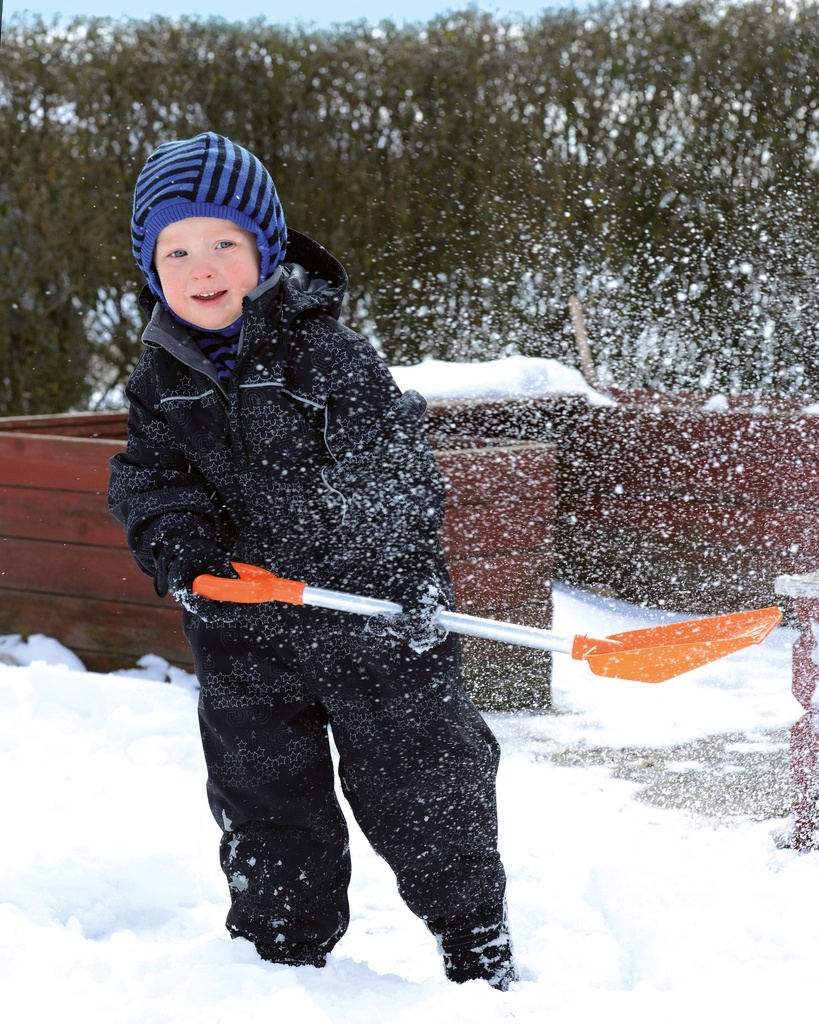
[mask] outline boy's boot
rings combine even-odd
[[[326,965],[327,953],[324,949],[312,945],[292,948],[285,951],[274,946],[256,942],[256,949],[261,959],[274,963],[292,966],[312,966],[318,968],[322,968]]]
[[[453,935],[442,938],[441,942],[445,972],[448,979],[458,984],[473,980],[486,980],[491,987],[505,992],[512,982],[520,979],[514,959],[509,935],[505,929],[482,930],[477,929],[466,935]]]

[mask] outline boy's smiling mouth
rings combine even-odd
[[[214,291],[216,292],[199,293],[192,296],[193,299],[199,301],[211,301],[218,299],[227,294],[226,290]]]

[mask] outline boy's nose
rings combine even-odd
[[[214,275],[214,268],[212,262],[206,258],[202,257],[193,264],[191,271],[191,275],[196,278],[206,278]]]

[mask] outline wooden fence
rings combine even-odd
[[[717,614],[776,603],[773,585],[778,574],[807,572],[819,569],[819,417],[782,404],[762,408],[738,400],[724,411],[707,411],[703,396],[647,396],[618,394],[617,404],[593,407],[569,398],[505,399],[449,403],[430,412],[433,428],[469,436],[499,436],[553,443],[557,448],[555,543],[555,578],[571,585],[645,605],[694,614]],[[781,601],[787,619],[793,621],[789,601]]]
[[[546,626],[551,625],[553,577],[572,585],[651,606],[694,614],[714,614],[777,603],[793,622],[788,598],[775,599],[775,577],[819,569],[819,419],[792,408],[760,409],[740,404],[723,412],[705,412],[702,399],[620,396],[617,405],[589,407],[582,398],[552,395],[534,399],[467,400],[430,403],[427,425],[450,490],[443,538],[462,610]],[[150,651],[187,668],[191,660],[172,601],[159,601],[125,549],[121,530],[106,510],[108,458],[124,444],[125,417],[121,414],[0,420],[0,632],[44,632],[61,640],[95,670],[119,667]],[[545,707],[548,703],[549,655],[509,648],[489,641],[465,640],[467,678],[482,706]]]
[[[157,600],[150,580],[139,572],[124,543],[124,532],[107,510],[108,461],[124,444],[110,435],[123,430],[124,418],[104,421],[101,428],[110,436],[100,437],[97,422],[80,417],[55,418],[9,421],[0,436],[0,633],[43,633],[54,637],[77,654],[90,670],[105,671],[133,665],[142,654],[155,653],[183,667],[191,667],[190,653],[181,630],[180,615],[171,602]]]
[[[127,550],[122,529],[107,511],[108,460],[124,446],[125,415],[39,417],[0,420],[0,633],[43,633],[55,637],[79,656],[90,670],[103,671],[133,665],[139,657],[149,652],[190,670],[193,661],[181,630],[179,609],[171,599],[159,600]],[[554,546],[555,449],[540,443],[464,444],[449,436],[450,447],[436,452],[448,485],[448,509],[442,537],[461,610],[544,626],[550,625]],[[465,638],[464,647],[467,686],[483,708],[549,706],[550,655]]]
[[[784,409],[776,411],[741,408],[720,412],[636,403],[588,410],[576,424],[570,443],[561,450],[558,492],[556,574],[566,582],[612,593],[633,602],[696,614],[716,614],[777,603],[773,587],[778,574],[807,572],[819,565],[819,418]]]

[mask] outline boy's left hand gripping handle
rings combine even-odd
[[[196,577],[192,585],[193,592],[213,600],[241,603],[262,603],[272,601],[299,605],[303,604],[303,594],[307,583],[281,578],[261,567],[237,562],[230,562],[238,575],[238,579],[220,577],[209,574],[202,574]]]

